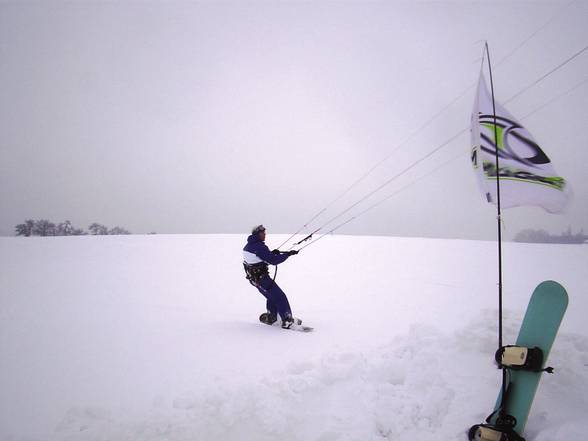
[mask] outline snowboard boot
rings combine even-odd
[[[290,313],[283,318],[282,323],[282,328],[287,329],[289,329],[294,326],[297,326],[302,324],[302,320],[298,319],[300,318],[293,317]]]
[[[265,312],[260,315],[259,320],[261,322],[268,325],[271,325],[277,321],[277,315],[270,312]]]

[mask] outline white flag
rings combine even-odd
[[[495,138],[494,116],[491,97],[482,74],[480,74],[477,93],[472,114],[471,129],[472,154],[471,160],[479,181],[480,187],[488,202],[497,204],[496,189],[497,172],[496,167],[496,144],[498,148],[501,207],[506,208],[525,205],[541,206],[550,213],[561,213],[565,208],[571,193],[568,182],[556,173],[549,159],[529,132],[503,107],[495,101],[497,143]]]

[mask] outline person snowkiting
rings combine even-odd
[[[300,319],[293,317],[290,305],[286,295],[273,279],[269,276],[268,265],[278,265],[282,263],[292,256],[299,253],[295,250],[284,252],[277,250],[270,251],[265,243],[266,233],[266,228],[262,225],[258,225],[252,229],[251,235],[247,238],[247,243],[243,249],[244,267],[246,273],[246,277],[249,281],[266,299],[266,304],[267,312],[261,314],[259,320],[263,323],[270,325],[276,322],[279,314],[282,322],[282,327],[287,329],[295,325],[299,325],[303,322]]]

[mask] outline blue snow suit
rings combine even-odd
[[[283,321],[292,314],[289,302],[285,294],[266,272],[257,283],[250,281],[267,300],[266,305],[268,311],[273,314],[279,314]],[[245,263],[252,264],[261,263],[265,262],[266,264],[277,265],[283,263],[289,256],[286,254],[276,254],[272,253],[262,240],[256,235],[250,235],[247,240],[247,245],[243,248]]]

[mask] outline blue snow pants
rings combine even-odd
[[[261,279],[260,284],[255,285],[263,296],[267,299],[266,306],[268,311],[273,314],[279,314],[283,321],[286,317],[290,317],[292,313],[289,302],[285,294],[277,284],[267,275]]]

